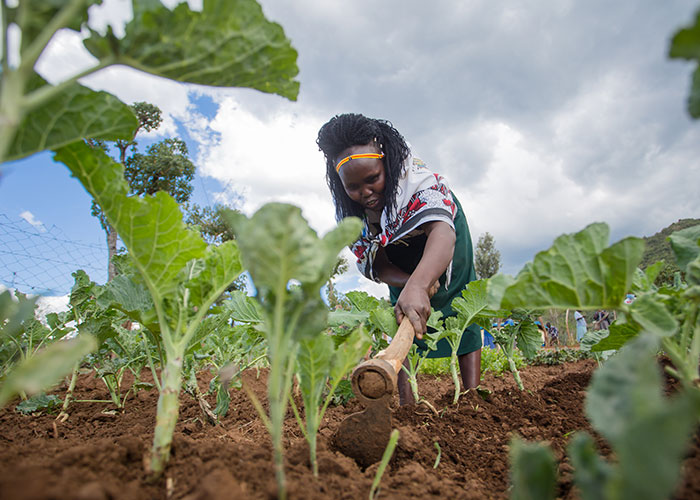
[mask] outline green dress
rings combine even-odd
[[[449,286],[445,288],[446,273],[440,277],[440,287],[437,293],[431,298],[431,305],[434,310],[443,312],[443,318],[456,315],[452,310],[451,303],[454,298],[459,296],[469,282],[476,280],[476,276],[473,262],[473,252],[471,238],[464,211],[456,196],[452,193],[453,200],[458,208],[454,220],[456,239],[453,259],[451,280]],[[423,233],[412,237],[402,239],[400,243],[385,246],[386,253],[390,261],[405,272],[411,274],[417,266],[422,256],[427,238]],[[482,345],[480,329],[477,325],[471,324],[466,330],[461,340],[458,350],[458,356],[479,350]],[[451,352],[447,339],[441,339],[437,345],[437,350],[428,352],[427,357],[432,358],[449,357]],[[403,288],[389,286],[391,304],[395,305]],[[420,351],[424,351],[428,348],[422,340],[414,339]]]

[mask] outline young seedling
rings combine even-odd
[[[286,498],[282,437],[284,416],[287,407],[297,354],[301,342],[319,335],[327,328],[328,311],[320,292],[334,268],[340,251],[354,240],[360,232],[361,222],[355,218],[344,219],[337,227],[322,238],[318,237],[302,216],[300,208],[284,204],[272,203],[264,206],[249,219],[239,213],[226,215],[236,235],[243,261],[253,280],[257,293],[256,297],[263,320],[261,327],[267,341],[269,366],[268,385],[269,414],[263,410],[262,405],[248,392],[272,438],[275,474],[280,498]]]
[[[425,404],[435,415],[439,415],[437,411],[431,403],[419,395],[417,378],[422,362],[426,359],[427,355],[430,350],[435,350],[438,339],[438,334],[425,333],[423,338],[428,348],[421,353],[416,344],[411,345],[410,349],[406,357],[407,364],[402,365],[402,369],[407,375],[409,383],[415,404]]]
[[[378,494],[378,489],[381,482],[381,479],[388,464],[392,456],[399,439],[399,433],[398,429],[394,429],[391,434],[386,448],[384,452],[371,486],[369,497],[370,500],[374,500]]]
[[[541,337],[539,331],[532,318],[534,315],[522,310],[513,310],[510,317],[514,322],[502,326],[500,330],[493,331],[494,342],[501,347],[502,352],[506,356],[510,370],[519,389],[522,391],[524,388],[517,365],[515,361],[515,351],[516,347],[520,350],[525,357],[529,359],[534,357],[537,351],[541,346]]]
[[[301,429],[309,445],[310,461],[314,475],[318,477],[318,467],[316,455],[317,441],[317,432],[327,408],[334,398],[338,387],[341,382],[367,351],[371,343],[369,338],[360,326],[343,342],[335,347],[332,336],[322,334],[306,340],[301,340],[297,360],[297,367],[299,379],[299,386],[304,404],[305,423],[302,421],[298,411],[292,399],[292,407]]]

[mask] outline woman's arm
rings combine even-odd
[[[399,269],[389,261],[382,249],[377,255],[374,269],[380,280],[392,286],[403,288],[395,307],[395,312],[398,324],[407,316],[410,320],[419,339],[424,334],[427,330],[426,323],[430,313],[430,298],[435,292],[434,285],[447,268],[453,257],[456,238],[454,230],[447,223],[440,221],[433,221],[422,225],[427,237],[423,255],[413,273],[409,275]]]

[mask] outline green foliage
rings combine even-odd
[[[192,12],[184,2],[171,10],[155,0],[135,1],[133,19],[127,23],[125,36],[119,40],[109,28],[103,36],[87,27],[88,7],[97,1],[69,0],[64,2],[19,2],[17,7],[4,7],[9,22],[4,25],[3,40],[14,40],[6,34],[11,22],[21,32],[19,48],[13,45],[3,51],[0,97],[0,163],[21,158],[46,149],[57,149],[84,138],[131,141],[138,126],[137,118],[129,107],[107,92],[96,92],[78,84],[77,80],[112,65],[123,65],[177,81],[225,87],[249,87],[295,100],[298,92],[296,53],[279,24],[268,22],[256,0],[204,0],[202,12]],[[55,86],[44,81],[34,70],[37,60],[56,32],[63,28],[75,31],[85,30],[91,34],[82,43],[97,59],[95,65]],[[8,53],[19,53],[19,61],[16,67],[9,67]]]
[[[309,444],[310,460],[314,474],[318,476],[318,466],[316,456],[316,436],[327,407],[333,400],[339,385],[367,351],[371,341],[360,326],[337,347],[330,335],[322,334],[300,342],[297,360],[297,370],[299,381],[299,386],[304,404],[305,414],[305,426],[299,421],[300,426]]]
[[[241,272],[238,250],[233,241],[211,248],[195,233],[186,227],[176,201],[164,192],[142,198],[128,196],[129,188],[122,174],[123,167],[112,160],[104,152],[92,149],[84,143],[76,142],[57,151],[56,159],[66,164],[102,208],[104,213],[123,241],[149,295],[155,314],[147,318],[146,324],[163,343],[166,364],[161,379],[162,389],[159,400],[159,412],[167,412],[168,418],[158,417],[150,467],[155,476],[161,473],[169,456],[170,445],[179,405],[177,398],[182,382],[182,357],[211,306]],[[143,310],[143,303],[137,303],[137,310]],[[139,287],[131,281],[129,288]],[[128,277],[122,283],[127,285]]]
[[[700,10],[695,17],[694,25],[681,29],[673,36],[670,47],[669,54],[670,58],[680,58],[700,63]],[[696,119],[700,117],[700,65],[695,70],[692,77],[687,106],[688,111],[691,117]]]
[[[516,348],[528,359],[533,358],[542,345],[542,338],[539,330],[535,324],[533,318],[539,316],[539,312],[520,310],[512,310],[510,317],[514,324],[505,324],[499,328],[492,330],[494,341],[501,349],[508,361],[508,365],[520,390],[524,390],[515,359]]]
[[[44,410],[51,413],[62,405],[62,399],[56,395],[48,395],[42,392],[28,399],[21,402],[15,407],[15,411],[27,415],[32,414]]]
[[[584,350],[582,341],[582,345],[581,349],[577,349],[565,348],[553,350],[539,350],[533,358],[527,360],[527,364],[534,365],[558,365],[579,360],[592,358],[592,356],[589,351]],[[589,332],[585,335],[592,333],[600,333],[598,332]],[[587,339],[585,336],[583,340]]]
[[[658,347],[658,338],[651,334],[646,334],[629,343],[594,374],[586,399],[586,414],[595,430],[606,438],[617,459],[616,464],[608,464],[594,454],[592,442],[588,436],[575,438],[569,446],[569,453],[576,468],[575,479],[585,498],[628,499],[638,498],[665,499],[671,495],[676,485],[680,464],[690,436],[697,422],[697,416],[700,409],[700,399],[697,392],[682,392],[670,399],[663,396],[663,382],[655,357]]]
[[[494,238],[490,233],[486,232],[479,237],[474,253],[474,266],[478,279],[487,279],[495,275],[498,271],[500,267],[500,253],[495,247]]]
[[[512,440],[510,444],[509,457],[511,465],[511,478],[512,490],[510,498],[514,500],[546,500],[555,498],[556,467],[553,454],[549,448],[543,444],[526,442],[516,436]]]
[[[29,395],[36,394],[54,385],[64,376],[69,373],[82,358],[96,348],[96,340],[90,335],[83,334],[71,339],[52,343],[32,357],[26,359],[15,367],[6,377],[0,390],[0,407],[5,405],[13,395],[23,393]]]
[[[87,333],[68,340],[61,340],[73,330],[65,326],[66,317],[61,317],[57,314],[49,314],[46,326],[34,317],[36,298],[29,299],[17,291],[15,300],[8,290],[0,293],[0,354],[2,385],[0,389],[0,407],[4,406],[12,397],[19,394],[23,399],[43,391],[51,387],[72,370],[74,365],[97,346],[96,339]]]
[[[678,220],[651,236],[644,238],[645,248],[639,267],[646,271],[653,265],[657,265],[661,262],[657,275],[652,281],[656,286],[660,287],[665,284],[672,285],[675,273],[681,271],[676,263],[674,253],[668,238],[673,233],[689,227],[700,225],[700,219],[694,218],[687,218]],[[684,272],[681,277],[684,278]]]
[[[629,291],[635,271],[642,255],[644,244],[640,238],[626,238],[608,247],[609,229],[606,224],[596,222],[578,233],[563,235],[557,238],[550,249],[537,254],[532,262],[527,264],[515,278],[499,275],[490,280],[488,289],[491,305],[494,309],[539,308],[550,308],[587,310],[600,309],[618,309]]]
[[[482,376],[489,372],[497,376],[501,376],[505,373],[511,371],[511,361],[504,353],[502,349],[482,349],[481,354],[481,372]],[[520,351],[516,350],[512,354],[512,364],[518,370],[527,364]]]
[[[337,227],[320,239],[310,227],[297,207],[276,202],[264,206],[250,218],[230,212],[228,219],[234,229],[243,261],[253,280],[257,293],[256,299],[262,318],[261,328],[267,341],[270,367],[268,386],[269,416],[262,410],[261,404],[256,406],[272,437],[277,482],[280,496],[286,496],[283,464],[282,427],[290,391],[295,360],[300,344],[319,335],[327,326],[328,310],[321,297],[320,290],[334,269],[339,251],[356,239],[362,224],[357,218],[345,218]]]

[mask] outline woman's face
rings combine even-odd
[[[351,160],[343,164],[338,172],[342,183],[347,194],[354,202],[360,204],[363,208],[381,213],[385,205],[385,173],[383,160],[376,158],[361,158]],[[361,145],[348,148],[339,154],[336,160],[336,164],[344,158],[350,155],[365,153],[381,153],[374,145]]]

